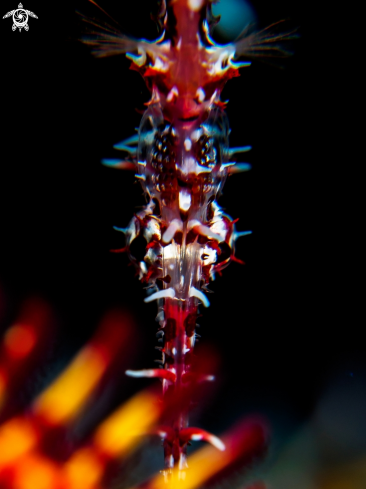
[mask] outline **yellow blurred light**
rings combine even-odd
[[[156,476],[149,484],[149,489],[160,489],[166,485],[171,489],[193,489],[201,486],[206,480],[225,467],[232,459],[228,451],[220,451],[211,446],[206,446],[197,451],[188,458],[188,470],[183,470],[173,469],[170,473]]]
[[[35,334],[29,326],[23,325],[15,325],[8,330],[5,335],[4,340],[4,345],[9,354],[12,356],[19,358],[25,357],[34,347],[37,339]]]
[[[33,426],[26,419],[18,418],[13,418],[0,426],[0,468],[12,463],[33,448],[37,441],[37,435]]]
[[[42,417],[52,424],[59,424],[64,423],[76,416],[86,402],[88,398],[100,380],[107,367],[107,362],[104,355],[96,347],[86,346],[76,357],[71,364],[56,380],[51,386],[39,396],[34,405],[34,412]]]
[[[84,448],[77,451],[65,465],[64,468],[67,484],[67,489],[92,489],[98,484],[103,475],[104,466],[93,450],[90,448]]]
[[[15,477],[13,488],[16,489],[55,489],[59,481],[59,472],[57,466],[48,460],[38,455],[31,454],[22,458],[16,468]]]
[[[139,441],[138,437],[147,433],[150,428],[157,420],[161,409],[156,395],[149,392],[144,391],[134,396],[111,415],[98,429],[94,438],[95,443],[99,449],[111,456],[117,456],[130,449]]]

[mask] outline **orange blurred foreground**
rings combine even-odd
[[[239,464],[243,467],[250,463],[254,457],[262,454],[267,444],[268,433],[265,424],[259,420],[243,420],[221,438],[227,448],[222,452],[212,446],[208,445],[203,448],[198,450],[188,457],[188,468],[186,471],[174,470],[170,473],[164,473],[154,478],[146,485],[141,486],[139,489],[160,489],[164,484],[168,485],[169,489],[195,489],[200,487],[204,483],[212,479],[221,479],[225,472],[236,467],[234,466]]]
[[[87,409],[94,394],[107,375],[116,375],[116,367],[124,357],[134,327],[132,318],[125,313],[113,311],[107,314],[93,337],[64,370],[35,400],[30,409],[23,413],[5,417],[0,427],[0,489],[106,489],[109,485],[110,476],[115,472],[120,460],[128,457],[146,434],[168,435],[159,424],[176,409],[181,409],[186,397],[190,399],[186,388],[179,395],[162,403],[160,391],[145,390],[135,395],[103,420],[90,436],[64,452],[57,447],[64,444],[76,421]],[[223,474],[236,463],[245,464],[262,452],[266,442],[266,431],[262,423],[257,421],[241,423],[223,437],[223,444],[217,437],[197,428],[182,429],[182,442],[186,443],[188,439],[205,439],[218,447],[208,446],[196,452],[188,458],[189,468],[185,470],[164,471],[139,487],[147,489],[193,489]],[[44,339],[43,333],[52,315],[49,308],[41,301],[27,301],[18,320],[6,333],[0,351],[0,402],[8,406],[9,395],[19,380],[30,374],[31,359],[39,359]],[[197,378],[193,385],[197,390],[201,380],[206,378],[198,368]]]

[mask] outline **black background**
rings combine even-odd
[[[337,126],[345,124],[340,95],[335,108],[333,98],[342,79],[330,67],[329,44],[322,40],[319,16],[307,2],[255,2],[261,26],[289,17],[291,26],[299,26],[300,37],[294,44],[295,55],[280,69],[258,61],[227,85],[222,99],[227,99],[233,145],[252,144],[253,150],[246,158],[253,166],[252,172],[229,178],[220,203],[231,217],[239,217],[238,230],[253,229],[253,235],[239,240],[236,255],[247,263],[243,266],[233,263],[212,286],[211,307],[203,312],[201,323],[201,342],[213,345],[222,357],[219,390],[214,405],[200,422],[217,433],[244,412],[262,412],[277,422],[282,413],[286,432],[310,417],[331,376],[364,376],[365,370],[365,348],[359,337],[361,289],[354,284],[359,264],[357,249],[359,194],[353,190],[358,167],[345,161]],[[126,226],[138,205],[144,204],[139,185],[134,184],[134,174],[103,168],[99,159],[115,156],[111,145],[133,134],[141,116],[137,112],[149,98],[144,83],[137,73],[128,70],[130,62],[122,57],[97,60],[91,57],[87,48],[77,41],[81,28],[74,10],[101,15],[85,1],[53,4],[30,0],[23,5],[40,17],[29,21],[29,32],[11,32],[11,19],[1,20],[2,54],[2,81],[0,274],[6,301],[3,329],[10,323],[23,299],[34,293],[43,297],[55,308],[61,327],[59,351],[67,358],[89,338],[103,312],[113,306],[125,306],[134,312],[138,325],[138,354],[131,368],[151,367],[155,355],[155,304],[143,304],[144,292],[125,256],[109,253],[109,249],[123,246],[123,236],[111,230],[113,225]],[[124,32],[139,37],[154,37],[154,26],[149,24],[150,2],[108,2],[102,5],[121,24]],[[144,384],[131,379],[121,397]],[[2,1],[2,15],[15,8],[15,1]]]

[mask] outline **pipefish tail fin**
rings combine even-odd
[[[91,52],[96,57],[105,57],[133,52],[137,52],[141,41],[136,39],[131,38],[121,33],[119,29],[106,22],[100,21],[94,18],[89,17],[78,11],[77,12],[81,20],[81,21],[85,23],[85,29],[81,41],[92,48]]]
[[[300,37],[298,28],[287,29],[283,29],[286,19],[274,23],[259,31],[253,31],[253,25],[247,26],[233,43],[235,47],[235,57],[256,58],[285,58],[293,55],[292,42]]]
[[[165,37],[166,11],[166,5],[165,0],[161,0],[160,8],[156,16],[151,16],[157,25],[159,33],[159,37],[152,41],[130,37],[122,33],[122,29],[118,22],[112,17],[93,0],[88,1],[99,9],[103,14],[109,18],[108,22],[102,21],[96,18],[88,16],[78,11],[76,12],[84,25],[83,35],[80,40],[85,44],[91,46],[91,52],[96,57],[107,57],[116,55],[125,54],[139,67],[143,66],[147,60],[147,54],[154,56],[161,54],[161,50],[159,45]]]

